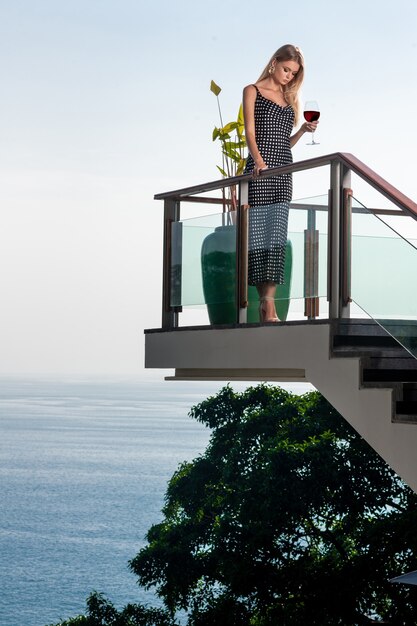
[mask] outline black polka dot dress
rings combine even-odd
[[[292,197],[292,174],[283,175],[267,178],[257,178],[249,182],[249,229],[248,252],[248,281],[251,286],[266,282],[284,283],[285,248],[287,239],[289,204]],[[266,165],[272,167],[292,163],[292,156],[290,146],[290,137],[293,130],[294,112],[290,105],[283,107],[264,97],[255,86],[257,93],[254,112],[255,124],[255,138],[260,153]],[[252,172],[254,165],[253,159],[250,154],[246,164],[245,173]]]

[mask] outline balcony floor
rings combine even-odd
[[[330,321],[326,319],[310,321],[304,320],[276,323],[181,327],[173,329],[150,329],[145,331],[145,367],[149,368],[176,369],[175,380],[263,380],[287,382],[292,381],[310,382],[306,373],[305,360],[306,352],[313,356],[315,350],[322,349],[325,344],[328,353]]]

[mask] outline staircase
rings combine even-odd
[[[417,359],[404,348],[375,321],[366,319],[349,319],[345,320],[337,320],[332,324],[331,335],[331,357],[344,358],[360,357],[360,388],[380,388],[392,389],[392,421],[413,424],[417,424]],[[414,344],[417,339],[417,326],[410,323],[387,321],[384,325],[391,327],[395,324],[395,332],[411,338]]]

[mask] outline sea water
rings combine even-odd
[[[183,383],[116,380],[67,379],[63,380],[2,378],[0,385],[0,626],[42,626],[85,612],[85,599],[94,589],[102,592],[119,608],[130,602],[140,602],[156,607],[161,603],[152,591],[146,592],[137,585],[135,577],[128,569],[128,561],[146,544],[145,535],[150,526],[160,521],[167,482],[180,463],[194,458],[203,452],[210,436],[207,428],[188,417],[189,408],[218,390],[222,383]]]

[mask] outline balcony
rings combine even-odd
[[[281,323],[259,323],[256,289],[247,285],[249,210],[247,204],[249,175],[226,179],[157,195],[164,203],[164,264],[162,322],[160,328],[145,330],[145,367],[174,369],[172,380],[222,380],[303,381],[312,383],[393,468],[417,491],[417,297],[414,287],[417,274],[417,205],[350,154],[337,153],[265,171],[263,177],[292,172],[295,179],[309,171],[323,173],[329,182],[324,193],[295,201],[290,205],[285,284],[277,289],[277,308]],[[362,197],[371,189],[375,200],[372,205]],[[191,206],[195,215],[182,217],[181,212]],[[359,192],[352,189],[353,178]]]

